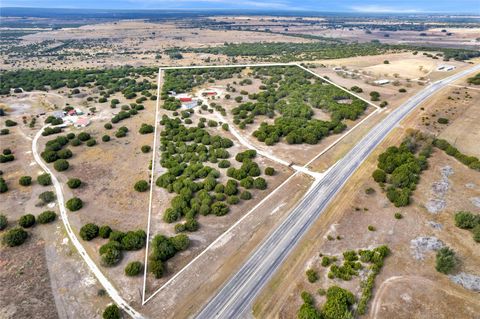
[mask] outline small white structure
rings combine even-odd
[[[379,85],[384,85],[390,83],[390,80],[385,79],[382,79],[374,81],[374,84]]]
[[[452,65],[450,65],[442,64],[437,67],[437,71],[446,72],[453,71],[456,67]]]
[[[189,109],[191,109],[197,106],[198,106],[197,101],[198,100],[193,100],[189,102],[182,103],[182,107]]]

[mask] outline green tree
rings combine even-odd
[[[26,228],[32,227],[35,223],[35,216],[31,214],[27,214],[20,217],[19,222],[18,222],[21,227]]]
[[[471,229],[475,227],[476,225],[480,224],[480,215],[475,215],[468,211],[460,211],[455,214],[454,220],[455,218],[455,225],[460,228],[465,229]]]
[[[82,184],[81,180],[77,178],[69,178],[67,182],[67,184],[71,189],[75,189],[81,186]]]
[[[144,180],[139,180],[141,181],[137,181],[134,186],[134,189],[139,192],[144,192],[148,190],[149,186],[148,182]]]
[[[88,223],[81,227],[79,234],[82,239],[86,241],[89,241],[97,237],[99,233],[99,227],[96,225],[92,223]]]
[[[0,214],[0,231],[5,229],[8,225],[8,221],[6,216],[2,214]]]
[[[106,239],[109,238],[110,234],[111,234],[112,230],[108,225],[103,225],[105,226],[101,226],[99,229],[98,235],[102,238]]]
[[[45,211],[38,215],[37,219],[38,223],[43,224],[45,224],[53,222],[56,218],[56,213],[52,211]]]
[[[114,304],[110,304],[104,311],[102,316],[103,318],[104,319],[121,319],[121,312],[119,308]]]
[[[52,202],[55,200],[55,195],[53,191],[46,191],[39,194],[39,199],[45,204]]]
[[[71,211],[77,211],[83,207],[83,202],[80,198],[76,197],[73,197],[66,202],[66,207]]]
[[[126,267],[125,268],[125,274],[128,276],[137,276],[141,272],[143,268],[143,264],[141,262],[137,261],[133,261],[133,262],[128,263]]]
[[[19,180],[19,184],[23,186],[27,186],[31,185],[32,180],[31,176],[21,176]]]
[[[28,237],[28,233],[22,228],[18,227],[15,227],[6,232],[2,239],[2,243],[7,246],[12,247],[21,245],[25,242]]]
[[[48,186],[52,184],[51,178],[50,175],[51,174],[45,173],[43,174],[42,174],[37,177],[37,181],[40,185],[44,186]]]
[[[437,251],[436,258],[436,265],[435,267],[437,271],[446,274],[448,274],[456,267],[457,263],[457,259],[453,250],[448,247],[444,247]]]

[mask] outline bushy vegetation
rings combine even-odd
[[[473,238],[476,242],[480,242],[480,215],[478,214],[474,214],[468,211],[460,211],[456,213],[454,217],[455,225],[460,228],[469,230],[472,232]]]
[[[45,211],[38,215],[37,220],[39,224],[45,224],[53,222],[56,218],[56,213],[52,211]]]
[[[50,174],[46,173],[45,173],[43,174],[42,174],[37,177],[37,181],[40,185],[44,186],[48,186],[52,184],[51,178]]]
[[[80,198],[76,197],[73,197],[66,202],[66,207],[71,211],[76,211],[82,208],[83,206],[83,202]]]
[[[125,268],[125,275],[130,276],[130,277],[137,276],[141,272],[143,268],[143,264],[141,262],[137,261],[133,261],[133,262],[128,263],[126,267]]]
[[[149,271],[157,278],[161,278],[165,271],[165,267],[164,262],[171,258],[178,252],[187,249],[190,243],[188,236],[184,234],[180,234],[169,238],[162,235],[157,235],[153,238],[152,243],[152,251],[149,257],[148,265]]]
[[[19,184],[23,186],[27,186],[31,185],[32,179],[32,177],[30,176],[21,176],[19,180]]]
[[[324,38],[319,38],[309,35],[289,33],[285,35],[316,39],[316,42],[302,43],[281,42],[263,43],[265,42],[250,43],[226,43],[222,46],[199,48],[172,48],[167,52],[194,52],[199,53],[222,54],[233,57],[238,56],[252,56],[261,61],[280,62],[287,62],[304,60],[309,61],[323,59],[334,59],[359,56],[372,55],[378,55],[386,52],[417,51],[437,51],[442,52],[445,61],[453,59],[460,61],[480,56],[480,51],[457,48],[443,48],[427,47],[408,45],[389,45],[374,41],[367,43],[363,43],[340,41],[336,39]]]
[[[105,319],[121,319],[121,312],[119,308],[114,304],[110,304],[112,305],[107,306],[102,315],[102,318]]]
[[[148,190],[149,186],[148,182],[145,180],[140,180],[135,183],[134,188],[137,192],[144,192]]]
[[[99,227],[96,225],[92,223],[89,223],[81,227],[79,234],[82,239],[86,241],[89,241],[97,237],[99,233]]]
[[[457,259],[453,250],[448,247],[444,247],[437,251],[436,258],[436,265],[435,267],[437,271],[445,274],[449,274],[456,267],[457,263]]]
[[[4,193],[8,191],[8,186],[4,178],[2,177],[0,177],[0,193]]]
[[[433,145],[438,148],[442,150],[447,154],[454,157],[462,163],[470,168],[475,170],[480,171],[480,161],[477,157],[473,156],[469,156],[462,153],[460,151],[445,140],[441,139],[436,139],[433,141]]]
[[[22,69],[13,71],[3,72],[0,75],[0,94],[7,94],[10,89],[21,87],[25,91],[31,91],[36,90],[47,91],[50,89],[57,89],[65,87],[72,89],[89,85],[101,89],[103,93],[102,97],[106,99],[113,93],[120,92],[128,99],[135,98],[140,91],[156,89],[156,82],[145,80],[136,81],[137,76],[152,77],[159,71],[155,68],[141,67],[137,68],[131,67],[121,67],[119,68],[89,69],[60,70],[44,69]]]
[[[16,227],[7,231],[2,238],[2,243],[10,247],[20,246],[21,245],[25,242],[28,237],[28,233],[22,228],[18,227]]]
[[[476,85],[480,85],[480,73],[479,73],[474,76],[467,79],[467,82],[470,84]]]
[[[355,301],[354,295],[347,290],[336,286],[331,286],[326,292],[326,296],[327,300],[320,311],[315,307],[313,297],[309,294],[305,292],[302,293],[303,304],[297,313],[297,318],[302,319],[353,319],[352,307]]]
[[[272,146],[283,138],[290,144],[299,144],[304,143],[315,144],[329,134],[342,132],[346,127],[341,120],[346,119],[356,120],[363,113],[367,106],[365,102],[352,96],[336,87],[327,83],[298,67],[291,67],[261,67],[253,68],[255,77],[262,79],[262,84],[264,88],[261,92],[249,95],[250,101],[244,102],[232,110],[234,117],[234,123],[243,128],[250,124],[254,123],[256,116],[264,115],[270,118],[276,118],[273,124],[263,123],[253,134],[258,140]],[[331,121],[322,121],[313,118],[314,108],[321,109],[331,114]]]
[[[36,221],[35,216],[31,214],[26,214],[22,216],[21,216],[18,222],[21,227],[26,228],[32,227],[35,223]]]
[[[8,225],[8,221],[6,216],[2,214],[0,214],[0,231],[5,229]]]
[[[323,267],[330,267],[330,272],[328,275],[329,279],[338,278],[345,280],[350,280],[352,276],[359,276],[358,270],[366,267],[362,264],[368,265],[369,272],[367,278],[361,282],[362,292],[356,308],[356,314],[361,315],[365,314],[367,305],[372,296],[372,292],[376,275],[378,274],[383,266],[384,260],[390,253],[388,246],[380,246],[371,250],[345,251],[343,254],[343,266],[337,266],[337,257],[322,256],[321,263]],[[302,293],[302,298],[304,303],[297,313],[297,318],[353,318],[354,315],[352,311],[355,300],[353,294],[336,286],[332,286],[325,292],[322,288],[318,292],[327,295],[327,300],[321,309],[317,309],[313,303],[313,297],[307,292]],[[310,283],[315,282],[317,277],[316,272],[309,269],[307,272],[307,277]]]
[[[47,191],[40,193],[38,197],[39,197],[43,204],[47,204],[53,202],[55,199],[55,195],[53,191]]]
[[[387,197],[396,207],[407,206],[410,202],[410,197],[420,179],[420,173],[428,167],[427,160],[431,153],[431,140],[427,137],[417,132],[415,132],[405,139],[399,147],[394,146],[390,147],[378,157],[378,169],[374,171],[372,175],[375,181],[379,183],[381,187],[387,186],[386,191]]]
[[[160,123],[164,128],[161,133],[161,144],[160,149],[162,153],[160,163],[167,171],[156,180],[156,185],[177,194],[171,201],[171,207],[166,209],[163,217],[166,222],[172,223],[185,217],[186,223],[176,227],[176,231],[193,231],[198,229],[198,223],[194,221],[198,214],[206,215],[211,214],[222,216],[228,213],[230,204],[238,203],[239,197],[230,197],[240,192],[237,181],[231,179],[224,185],[216,181],[220,176],[220,172],[212,167],[204,164],[206,162],[216,163],[221,167],[229,166],[224,161],[221,165],[218,159],[226,160],[230,155],[227,149],[233,146],[233,142],[227,138],[216,135],[211,135],[203,128],[184,126],[179,118],[172,119],[164,116]],[[254,180],[250,175],[257,176],[261,174],[260,168],[252,159],[256,156],[256,151],[247,151],[237,154],[236,159],[243,163],[241,169],[229,168],[226,174],[238,180],[252,178],[249,188],[253,187],[255,182],[258,189],[263,189],[267,186],[266,181],[258,177]],[[223,202],[229,195],[228,204]],[[245,183],[240,182],[241,186],[245,187]]]
[[[71,189],[75,189],[81,186],[82,184],[81,180],[77,178],[69,178],[67,182],[67,184]]]

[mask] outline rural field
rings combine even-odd
[[[153,3],[142,4],[146,9],[121,9],[125,1],[120,0],[116,9],[77,8],[38,8],[1,6],[0,39],[0,280],[2,286],[0,318],[297,318],[301,319],[400,318],[476,318],[480,312],[480,248],[480,26],[478,14],[430,14],[352,11],[341,13],[283,10],[290,0],[277,4],[279,11],[267,9],[272,2],[230,4],[234,9],[220,9],[223,1],[182,2],[173,7],[151,10]],[[196,9],[201,2],[207,9]]]

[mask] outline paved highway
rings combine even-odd
[[[470,73],[480,70],[480,64],[442,80],[432,83],[386,117],[382,122],[378,124],[353,148],[327,172],[324,176],[311,190],[283,222],[265,240],[250,256],[241,268],[226,283],[221,289],[195,317],[201,319],[226,318],[242,318],[251,316],[252,301],[285,259],[290,252],[313,223],[317,219],[353,173],[394,127],[416,107],[437,91],[449,84]]]

